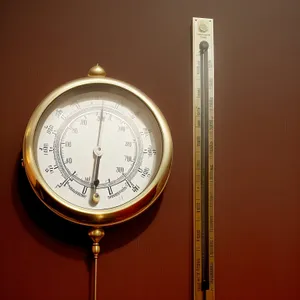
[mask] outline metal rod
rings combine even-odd
[[[104,234],[104,230],[100,228],[95,228],[97,229],[92,229],[89,231],[89,235],[93,242],[92,249],[92,251],[94,255],[94,267],[93,293],[92,299],[95,300],[97,300],[97,282],[98,256],[100,252],[100,250],[99,241],[103,238]]]
[[[93,300],[97,300],[97,271],[98,267],[97,266],[98,259],[99,258],[95,257],[94,262],[94,285]]]

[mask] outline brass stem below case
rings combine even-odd
[[[99,241],[103,238],[104,234],[104,230],[101,228],[93,228],[88,233],[93,242],[92,249],[92,251],[94,255],[94,273],[93,294],[92,299],[95,300],[97,300],[97,268],[98,256],[100,252],[100,250]]]

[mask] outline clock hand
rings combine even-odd
[[[101,131],[102,127],[103,113],[103,102],[102,100],[102,105],[99,121],[99,126],[98,135],[97,142],[97,146],[100,147],[100,143]]]

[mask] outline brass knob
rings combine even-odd
[[[91,77],[104,77],[106,76],[106,72],[105,71],[102,67],[97,64],[91,68],[88,73],[88,76]]]

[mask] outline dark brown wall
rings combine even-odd
[[[99,299],[149,300],[160,299],[191,300],[192,212],[192,162],[191,23],[192,17],[214,17],[215,27],[216,186],[216,276],[217,300],[294,299],[299,298],[297,277],[300,266],[300,157],[299,129],[300,97],[299,71],[300,67],[300,1],[233,0],[197,1],[171,0],[149,1],[140,0],[106,1],[5,1],[0,3],[1,127],[1,215],[0,219],[1,237],[0,257],[1,262],[0,299],[81,299],[89,299],[89,263],[90,243],[83,231],[59,220],[41,206],[29,189],[18,165],[20,147],[27,120],[35,107],[45,95],[58,85],[86,74],[89,68],[97,62],[105,68],[109,76],[131,83],[144,91],[159,105],[166,116],[172,130],[175,150],[173,172],[162,200],[138,219],[108,231],[102,243],[103,251],[99,263]]]

